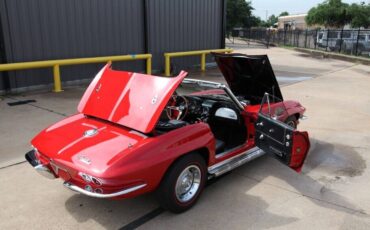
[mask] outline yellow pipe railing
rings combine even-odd
[[[201,57],[201,70],[204,71],[205,71],[206,61],[206,55],[211,53],[212,52],[226,53],[230,53],[234,51],[231,49],[215,49],[213,50],[204,50],[190,51],[180,52],[164,53],[165,59],[165,76],[170,76],[170,58],[175,57],[191,56],[200,55]]]
[[[9,71],[27,69],[42,68],[49,67],[53,67],[54,88],[54,92],[62,92],[60,73],[60,66],[72,65],[85,64],[106,62],[119,61],[124,61],[141,60],[146,59],[146,70],[147,74],[151,74],[152,68],[152,54],[133,54],[131,55],[109,56],[100,57],[84,58],[67,59],[51,60],[43,61],[25,62],[5,64],[0,64],[0,71]]]

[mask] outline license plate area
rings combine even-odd
[[[71,177],[67,170],[62,168],[51,162],[50,163],[50,164],[55,174],[64,180],[67,181],[71,179]]]

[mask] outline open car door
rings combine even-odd
[[[307,132],[301,132],[296,130],[283,122],[279,115],[284,113],[285,105],[280,100],[266,93],[263,99],[255,127],[256,131],[255,142],[256,145],[267,153],[274,154],[280,161],[296,171],[297,172],[301,172],[302,167],[310,147],[309,137]]]

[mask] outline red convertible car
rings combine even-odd
[[[180,213],[193,206],[201,194],[207,180],[221,175],[266,153],[274,157],[299,173],[310,146],[307,132],[297,132],[296,127],[305,110],[298,101],[283,101],[281,92],[268,58],[264,55],[222,54],[214,54],[215,59],[228,85],[212,82],[184,78],[188,75],[183,70],[177,77],[160,77],[137,73],[112,70],[109,63],[98,73],[85,92],[78,106],[78,113],[63,120],[43,130],[32,141],[33,149],[26,154],[26,159],[41,174],[49,178],[61,178],[67,188],[90,197],[119,199],[133,197],[156,190],[161,206],[173,212]]]

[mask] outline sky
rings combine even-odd
[[[271,14],[279,15],[282,11],[287,11],[291,14],[295,14],[304,13],[308,12],[309,9],[324,1],[325,0],[250,0],[248,0],[252,2],[253,9],[255,7],[254,14],[264,20],[266,19],[266,10],[269,17]],[[341,1],[349,4],[354,3],[359,3],[363,1],[370,3],[370,0],[343,0]]]

